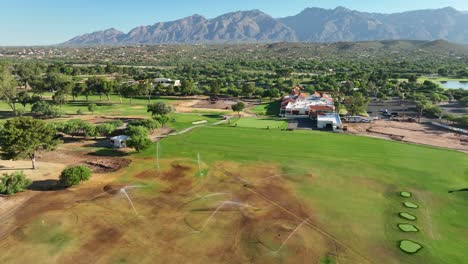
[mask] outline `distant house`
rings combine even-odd
[[[114,146],[112,147],[118,148],[122,148],[126,147],[126,142],[129,138],[128,136],[124,135],[120,135],[118,136],[117,136],[110,138],[110,143]]]
[[[181,86],[181,84],[180,80],[174,80],[167,78],[155,78],[153,84],[153,85],[157,86],[155,85],[161,84],[165,87],[167,87],[171,85],[175,87]]]

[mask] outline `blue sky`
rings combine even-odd
[[[113,27],[126,32],[136,26],[153,24],[156,22],[174,20],[197,13],[208,18],[212,18],[227,12],[242,10],[259,9],[275,17],[294,15],[307,7],[335,8],[337,6],[342,6],[361,11],[390,13],[418,9],[437,8],[451,6],[461,10],[468,10],[468,0],[441,1],[437,0],[395,0],[389,1],[367,0],[232,0],[0,0],[0,45],[43,45],[60,43],[77,35]]]

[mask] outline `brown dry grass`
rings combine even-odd
[[[164,262],[171,263],[302,263],[307,262],[318,263],[323,256],[348,255],[353,253],[326,235],[325,228],[316,218],[314,210],[301,201],[280,173],[279,168],[266,164],[255,166],[243,166],[233,163],[217,163],[205,177],[194,177],[198,170],[189,162],[174,161],[162,172],[152,169],[135,174],[135,180],[156,184],[161,187],[159,193],[142,189],[127,189],[139,215],[135,215],[125,196],[119,191],[125,184],[107,184],[89,183],[77,188],[59,191],[39,193],[2,219],[10,224],[8,228],[3,228],[1,248],[15,249],[5,253],[5,258],[14,263],[21,263],[36,258],[38,263],[46,259],[62,263],[113,263],[121,261],[144,263]],[[40,233],[41,219],[46,219],[48,230],[59,230],[71,240],[58,248],[54,241],[37,242],[37,237]],[[27,257],[17,253],[29,248]],[[229,200],[243,205],[232,204],[220,205]],[[21,234],[21,240],[17,235],[20,230],[30,230]],[[281,248],[282,243],[291,235],[290,240]],[[226,195],[204,196],[222,192]],[[290,235],[307,218],[305,224]]]

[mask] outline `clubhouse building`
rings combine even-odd
[[[302,118],[309,118],[316,121],[318,129],[325,129],[335,131],[340,131],[342,127],[342,123],[339,114],[335,112],[334,100],[329,94],[316,92],[312,96],[302,92],[300,87],[296,85],[293,89],[291,94],[284,97],[282,103],[281,102],[280,116],[291,119]]]
[[[281,105],[280,116],[287,118],[311,118],[315,119],[319,115],[330,113],[334,113],[335,109],[334,102],[332,97],[325,93],[321,93],[315,92],[314,94],[310,95],[302,92],[300,87],[296,85],[293,89],[291,94],[284,97]]]

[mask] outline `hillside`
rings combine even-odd
[[[327,42],[389,40],[397,40],[406,39],[431,41],[440,39],[458,43],[468,43],[468,13],[449,8],[420,10],[390,14],[369,13],[352,10],[342,7],[338,7],[334,9],[307,8],[295,16],[280,18],[274,18],[269,15],[258,10],[232,12],[210,19],[204,17],[200,15],[195,15],[169,22],[159,22],[152,25],[137,27],[125,33],[112,28],[75,37],[61,45],[124,45],[143,44],[152,45],[156,44],[197,43],[242,43],[295,41],[302,42]]]

